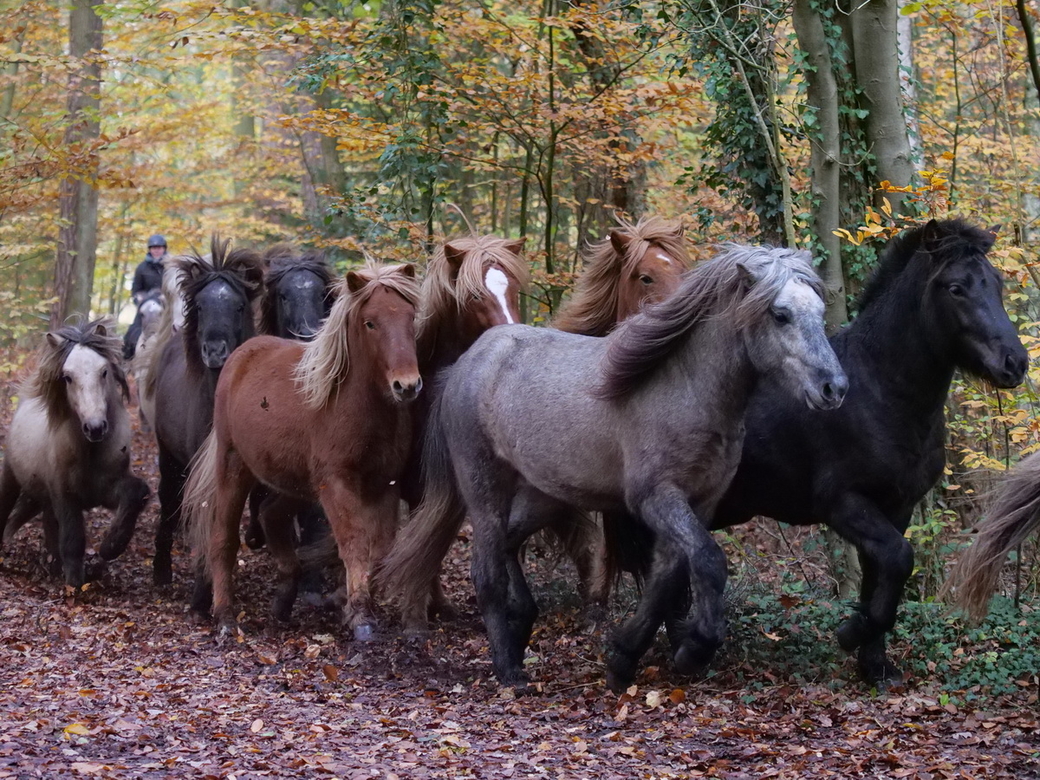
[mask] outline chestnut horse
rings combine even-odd
[[[618,217],[619,227],[611,230],[607,237],[589,246],[583,262],[584,269],[578,280],[573,294],[551,324],[558,330],[592,336],[606,336],[621,322],[641,309],[644,304],[657,302],[668,296],[679,286],[682,274],[691,264],[686,245],[682,223],[657,217],[643,217],[634,224]]]
[[[396,528],[401,479],[411,443],[411,411],[408,405],[422,388],[415,348],[415,316],[420,292],[411,265],[383,267],[371,266],[346,274],[330,316],[316,338],[307,344],[262,335],[233,353],[216,387],[213,430],[194,462],[183,500],[194,548],[212,582],[214,614],[222,636],[235,629],[231,579],[239,546],[239,523],[248,492],[258,484],[302,502],[320,501],[329,519],[346,572],[347,597],[343,616],[358,640],[371,638],[375,624],[368,584],[371,565],[389,545]],[[300,570],[288,514],[264,516],[263,526],[282,579],[273,610],[278,618],[286,618],[295,598]]]
[[[204,441],[212,426],[214,393],[224,363],[235,349],[253,335],[253,303],[262,285],[261,257],[252,250],[229,247],[231,242],[214,235],[211,244],[211,261],[197,255],[177,258],[170,269],[177,273],[184,307],[184,325],[179,329],[170,328],[169,340],[163,345],[145,384],[154,386],[155,408],[154,423],[158,447],[160,479],[159,486],[160,514],[153,565],[153,579],[158,586],[172,582],[172,547],[174,535],[180,524],[182,492],[190,461]],[[178,306],[167,306],[174,316]]]
[[[45,543],[53,567],[61,567],[67,585],[79,588],[85,581],[84,559],[86,540],[83,511],[101,505],[116,512],[117,518],[98,550],[105,560],[113,559],[126,548],[120,534],[130,534],[150,494],[146,482],[130,473],[130,421],[124,403],[130,396],[121,364],[121,343],[111,332],[112,322],[99,319],[82,326],[68,326],[48,334],[35,371],[20,390],[21,398],[10,427],[0,482],[0,528],[5,542],[23,524],[42,511]]]

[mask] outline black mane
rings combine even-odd
[[[879,259],[877,268],[857,301],[856,310],[861,312],[886,294],[896,283],[915,255],[920,251],[936,252],[943,256],[943,261],[959,259],[971,254],[981,253],[985,255],[993,245],[996,236],[991,231],[975,226],[960,218],[939,221],[931,219],[927,224],[910,229],[889,240]]]

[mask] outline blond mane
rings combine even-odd
[[[422,297],[417,324],[417,342],[423,343],[447,320],[464,307],[468,299],[486,296],[485,276],[487,269],[495,264],[501,266],[504,272],[518,281],[522,289],[526,288],[529,272],[527,264],[523,257],[509,248],[518,242],[514,239],[506,239],[491,235],[455,238],[439,244],[428,266],[422,289]],[[452,265],[447,261],[445,247],[449,244],[457,252],[465,256],[456,276]]]
[[[556,329],[579,334],[598,336],[607,335],[617,324],[620,287],[621,282],[630,277],[638,263],[652,245],[657,246],[688,270],[691,264],[681,222],[654,216],[641,218],[633,224],[618,216],[619,231],[630,238],[623,256],[617,253],[609,235],[590,245],[584,255],[584,270],[570,299],[563,307],[551,325]]]
[[[350,369],[348,345],[349,329],[354,313],[369,300],[377,287],[385,287],[399,294],[413,306],[417,306],[420,295],[419,286],[415,279],[403,272],[401,265],[381,266],[370,263],[352,272],[365,279],[365,284],[355,292],[349,291],[346,275],[337,282],[337,299],[316,337],[305,346],[303,355],[294,370],[294,380],[306,406],[312,409],[320,409],[327,404]]]

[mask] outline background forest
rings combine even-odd
[[[7,372],[15,372],[46,325],[85,308],[129,318],[129,282],[150,233],[164,232],[174,254],[205,246],[215,229],[253,246],[286,239],[324,249],[343,266],[364,254],[423,262],[437,237],[474,229],[527,239],[534,281],[524,314],[534,324],[551,317],[580,269],[579,250],[622,214],[684,217],[698,256],[727,239],[795,244],[815,250],[831,292],[829,324],[846,321],[883,239],[910,223],[953,214],[1002,228],[993,257],[1008,275],[1007,303],[1032,354],[1038,354],[1035,240],[1040,209],[1040,79],[1032,44],[1036,8],[1024,1],[823,3],[818,0],[668,0],[641,2],[451,0],[118,2],[32,0],[0,3],[0,297]],[[961,546],[986,470],[1001,470],[1039,445],[1035,374],[1014,393],[959,379],[948,410],[953,431],[947,479],[932,494],[911,531],[918,549],[918,597],[934,596],[950,553]],[[1026,550],[1012,586],[1017,596],[1032,596],[1040,578],[1036,555]]]

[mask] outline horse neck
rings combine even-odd
[[[441,316],[428,322],[417,340],[418,370],[425,381],[442,369],[453,364],[475,341],[478,335],[471,335],[464,328],[461,312],[452,318]]]
[[[854,322],[835,337],[834,342],[852,384],[863,381],[877,384],[883,388],[885,397],[902,402],[902,407],[918,418],[942,413],[956,366],[947,344],[935,343],[936,328],[926,321],[920,310],[924,280],[902,285],[863,311]]]
[[[677,356],[676,365],[692,394],[701,419],[706,419],[714,423],[725,419],[735,426],[742,425],[750,397],[759,380],[759,373],[752,363],[745,347],[743,333],[717,318],[711,318],[697,326],[687,339]]]

